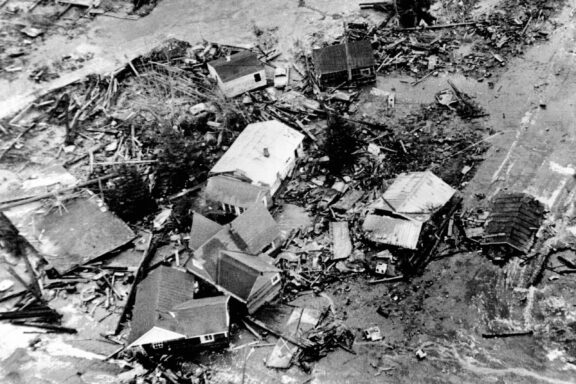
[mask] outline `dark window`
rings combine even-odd
[[[260,73],[256,73],[255,75],[254,73],[254,79],[256,82],[260,82],[261,81],[261,77]]]

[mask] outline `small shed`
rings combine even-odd
[[[229,297],[224,296],[202,299],[193,299],[194,291],[194,277],[186,272],[170,267],[160,266],[149,274],[138,286],[131,325],[131,331],[128,338],[129,347],[142,347],[148,352],[165,353],[171,351],[199,348],[213,347],[228,344],[229,321],[228,304]]]
[[[544,206],[540,202],[530,195],[523,193],[500,193],[491,201],[491,211],[486,222],[484,234],[481,243],[486,246],[503,246],[513,253],[528,253],[533,244],[534,237],[543,222]]]
[[[257,59],[257,55],[250,51],[244,51],[208,63],[208,69],[211,76],[216,79],[219,87],[226,97],[231,98],[267,85],[264,65]]]
[[[244,210],[248,202],[253,198],[260,200],[265,207],[271,204],[270,198],[280,187],[283,180],[293,171],[298,157],[302,155],[304,135],[276,120],[248,124],[226,152],[213,167],[210,172],[211,178],[218,177],[208,182],[210,186],[205,192],[206,199],[220,203],[233,212]],[[259,187],[258,189],[245,187],[240,189],[238,183],[234,184],[221,176],[232,177],[239,181]],[[233,188],[239,188],[236,193]]]
[[[441,179],[429,171],[400,174],[388,188],[381,197],[369,206],[371,213],[366,218],[363,224],[363,228],[368,238],[375,242],[386,244],[408,249],[415,250],[419,240],[423,224],[429,220],[433,214],[448,203],[457,191],[451,187]]]
[[[366,82],[371,82],[376,80],[375,60],[374,55],[370,41],[366,40],[348,41],[344,43],[313,50],[312,57],[317,78],[323,86],[335,86],[347,81]]]

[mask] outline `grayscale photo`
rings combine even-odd
[[[0,0],[0,384],[576,384],[576,0]]]

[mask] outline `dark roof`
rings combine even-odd
[[[312,55],[316,72],[321,75],[346,71],[350,68],[350,70],[359,69],[374,66],[375,62],[373,51],[370,41],[362,40],[361,41],[349,42],[342,44],[334,45],[319,49],[313,50]]]
[[[248,51],[244,51],[233,55],[228,58],[226,57],[208,63],[216,71],[222,82],[225,82],[239,78],[252,73],[264,70],[263,64],[257,59],[257,55],[255,53]]]
[[[190,300],[174,307],[171,312],[174,316],[167,326],[171,327],[169,329],[175,332],[184,334],[189,337],[226,332],[229,330],[229,321],[228,306],[229,296],[218,296],[206,298]]]
[[[128,340],[128,344],[130,344],[148,331],[168,316],[168,312],[177,305],[192,299],[194,290],[194,277],[188,273],[174,268],[161,266],[151,272],[143,281],[138,284],[135,303],[132,317],[131,330]]]
[[[262,187],[230,177],[219,175],[208,178],[207,185],[205,191],[205,197],[209,200],[227,204],[237,207],[247,208],[251,206],[256,202],[260,202],[264,196],[269,195],[269,189]]]
[[[266,207],[261,204],[255,204],[242,214],[235,219],[231,224],[231,230],[234,235],[238,235],[244,245],[243,250],[248,253],[255,254],[259,252],[269,244],[281,236],[280,228],[268,211]]]
[[[194,211],[193,216],[192,226],[190,236],[189,245],[190,249],[195,250],[199,248],[223,228],[223,226]]]
[[[280,236],[280,228],[263,205],[255,205],[240,215],[229,225],[225,226],[207,241],[195,250],[193,257],[188,260],[185,266],[191,272],[203,279],[217,281],[217,268],[220,251],[236,251],[257,254],[267,245]],[[196,265],[201,265],[201,268],[197,268]]]
[[[506,244],[524,253],[529,251],[533,242],[533,237],[538,230],[543,220],[544,206],[533,197],[524,193],[503,193],[496,196],[491,203],[491,212],[487,220],[482,243],[488,245]]]
[[[266,273],[277,273],[279,270],[266,261],[271,259],[266,256],[254,256],[236,252],[222,251],[218,263],[218,277],[216,283],[223,288],[243,300],[247,302],[259,277]]]

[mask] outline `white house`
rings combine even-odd
[[[302,155],[304,135],[276,120],[267,121],[249,124],[215,165],[210,172],[211,180],[207,183],[212,186],[218,184],[219,188],[206,188],[206,199],[221,203],[226,210],[242,212],[248,206],[256,202],[260,202],[267,206],[271,205],[271,199],[280,187],[283,180],[290,175],[296,164],[297,158]],[[223,176],[234,179],[239,183],[245,183],[249,185],[258,187],[258,193],[245,193],[244,189],[236,187],[226,187],[227,183],[220,182]],[[247,201],[250,196],[254,197],[254,201]],[[241,206],[237,207],[235,202],[242,202]],[[234,198],[236,194],[242,195]]]
[[[266,86],[266,77],[264,65],[257,59],[257,55],[249,51],[245,51],[216,60],[208,63],[208,69],[211,76],[216,79],[220,88],[226,96],[231,98],[249,91]]]

